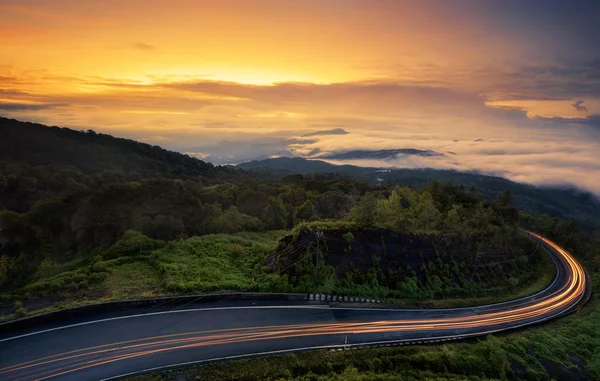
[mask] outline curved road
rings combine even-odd
[[[108,379],[154,369],[261,354],[320,348],[341,348],[348,346],[405,344],[453,340],[516,328],[554,318],[571,311],[579,305],[585,292],[586,280],[583,268],[570,254],[552,242],[531,232],[531,238],[538,241],[553,259],[558,269],[556,279],[546,290],[528,297],[503,303],[472,308],[427,310],[411,310],[337,307],[317,302],[250,302],[246,301],[190,304],[182,307],[142,308],[97,315],[86,319],[73,319],[0,336],[0,380],[91,380]]]

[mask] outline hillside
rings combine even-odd
[[[66,166],[75,167],[87,174],[105,171],[122,171],[127,174],[135,173],[144,177],[151,177],[155,176],[175,178],[182,177],[202,177],[213,178],[227,174],[230,170],[223,167],[216,167],[209,163],[175,152],[158,147],[128,139],[118,138],[105,134],[100,134],[90,130],[86,132],[73,130],[68,128],[50,127],[44,125],[19,121],[0,117],[0,161],[15,162],[32,166]]]
[[[573,188],[542,186],[536,186],[515,182],[499,177],[485,175],[474,172],[461,172],[453,170],[423,169],[388,169],[361,167],[349,165],[343,165],[339,166],[318,160],[309,160],[301,158],[274,158],[265,160],[242,163],[238,167],[254,171],[269,172],[273,175],[285,176],[294,173],[309,174],[323,172],[333,172],[353,177],[357,179],[391,185],[409,186],[417,188],[423,187],[432,181],[436,181],[441,184],[449,182],[467,187],[476,187],[486,198],[494,198],[506,190],[510,190],[516,206],[524,212],[536,214],[546,214],[552,217],[576,220],[585,230],[594,230],[600,228],[600,201],[592,194]]]
[[[355,175],[359,175],[365,171],[365,169],[360,167],[349,165],[335,165],[319,160],[310,160],[298,157],[288,158],[290,157],[281,157],[277,158],[272,158],[261,160],[255,160],[242,163],[235,167],[251,170],[271,170],[282,171],[282,173],[324,173],[328,172],[347,173]]]
[[[110,247],[126,237],[131,237],[133,246],[152,240],[171,241],[217,233],[260,232],[293,228],[304,222],[312,222],[371,227],[375,225],[385,229],[416,234],[445,234],[460,227],[459,234],[514,232],[519,223],[531,224],[511,203],[511,194],[502,192],[511,188],[517,201],[557,215],[579,218],[590,226],[600,214],[596,203],[590,202],[591,196],[583,194],[577,197],[565,190],[546,190],[487,176],[435,170],[385,170],[347,166],[336,166],[323,162],[298,159],[271,159],[267,163],[280,165],[277,170],[261,167],[261,163],[247,163],[239,168],[219,167],[157,147],[105,135],[1,119],[0,128],[5,137],[0,143],[0,287],[15,291],[45,274],[47,269],[78,259],[90,265]],[[576,227],[554,219],[542,219],[543,227],[570,235]],[[476,190],[445,184],[449,181],[458,184],[479,186],[488,199],[482,198]],[[416,189],[397,187],[392,184],[411,185]],[[246,170],[252,166],[264,169],[256,171]],[[290,174],[309,171],[313,174]]]

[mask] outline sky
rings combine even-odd
[[[600,1],[504,0],[496,1],[288,0],[103,0],[1,0],[0,5],[0,116],[105,133],[155,144],[216,163],[232,163],[278,156],[298,156],[313,158],[347,150],[413,148],[439,152],[436,156],[401,155],[386,161],[345,161],[352,164],[397,167],[429,167],[479,171],[533,184],[573,185],[600,195],[600,46],[597,29],[600,12]]]

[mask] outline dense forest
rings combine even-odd
[[[0,160],[22,165],[49,167],[73,167],[85,174],[96,174],[134,179],[149,177],[185,178],[204,179],[227,178],[227,167],[216,167],[210,164],[182,154],[166,150],[158,146],[154,146],[128,139],[116,138],[110,135],[97,133],[92,130],[78,131],[66,128],[44,126],[40,124],[30,123],[0,117]],[[105,180],[101,175],[99,181]]]
[[[562,232],[579,233],[577,224],[553,218],[524,215],[514,206],[510,190],[487,198],[475,188],[433,181],[418,187],[335,173],[281,174],[213,165],[157,147],[106,135],[0,119],[0,209],[0,288],[9,293],[27,297],[65,292],[85,293],[106,280],[122,265],[143,262],[165,292],[176,293],[258,289],[266,291],[337,292],[355,294],[427,298],[454,295],[477,295],[495,290],[510,291],[533,280],[540,271],[540,258],[518,233],[519,226],[553,225]],[[366,237],[374,230],[380,233],[381,243],[389,248],[393,240],[400,241],[398,249],[420,260],[381,259],[382,252],[367,249],[374,241]],[[349,259],[345,271],[334,271],[335,261],[347,250]],[[486,254],[492,260],[478,262],[478,253]],[[315,241],[315,231],[329,232]],[[427,244],[411,245],[410,241],[428,240]],[[281,231],[293,229],[286,238]],[[316,255],[314,249],[320,241],[321,245]]]
[[[576,188],[563,186],[537,186],[513,182],[504,178],[486,175],[474,171],[470,172],[461,172],[453,170],[441,170],[428,168],[416,169],[392,169],[361,167],[350,165],[335,165],[319,160],[310,160],[298,157],[292,158],[281,157],[243,163],[237,167],[259,172],[273,179],[279,179],[292,173],[308,174],[321,173],[337,173],[363,181],[376,182],[387,185],[410,186],[414,188],[421,188],[434,181],[441,184],[450,182],[455,185],[462,185],[468,188],[474,187],[486,198],[493,199],[506,190],[510,190],[514,204],[521,210],[530,214],[543,215],[576,221],[580,227],[590,232],[600,229],[600,202],[596,196]]]

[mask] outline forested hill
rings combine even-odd
[[[574,237],[578,230],[577,224],[546,217],[535,219],[530,216],[522,216],[512,203],[510,191],[486,200],[476,190],[445,183],[450,179],[441,175],[428,185],[400,177],[403,172],[384,172],[363,168],[372,181],[358,181],[353,174],[317,174],[284,176],[279,171],[253,172],[225,167],[217,167],[189,157],[133,141],[99,134],[0,119],[0,279],[0,289],[20,290],[28,282],[39,279],[48,267],[55,268],[78,258],[92,267],[99,256],[110,259],[156,247],[154,240],[170,241],[217,233],[261,232],[288,229],[310,222],[354,227],[379,228],[414,234],[455,234],[496,244],[515,241],[518,226],[529,226],[537,231],[550,231]],[[77,274],[78,283],[57,281],[50,289],[59,289],[80,290],[96,270],[96,266],[85,274]],[[531,200],[553,205],[562,212],[581,209],[573,199],[563,204],[530,193]],[[380,182],[376,177],[397,176],[397,184],[414,186],[412,188],[392,185],[392,177]],[[215,289],[184,286],[178,290],[205,292]],[[224,289],[241,289],[238,283],[224,283]],[[503,180],[506,186],[503,191],[517,185]],[[594,212],[594,205],[588,205],[587,217]],[[231,253],[239,253],[239,248],[232,244]],[[218,277],[230,270],[224,267],[223,273],[216,271]],[[192,282],[203,284],[203,277]],[[96,275],[93,282],[104,280]],[[114,246],[114,252],[105,252]]]
[[[232,171],[224,167],[216,167],[209,163],[179,153],[166,150],[158,146],[154,146],[128,139],[118,138],[105,134],[100,134],[90,130],[86,132],[73,130],[68,128],[50,127],[44,125],[19,121],[0,117],[0,161],[4,161],[35,166],[72,166],[86,174],[108,171],[122,172],[128,175],[134,174],[143,178],[152,177],[185,178],[198,177],[213,178],[224,175]]]
[[[473,172],[461,172],[453,170],[441,170],[428,168],[422,169],[388,169],[361,167],[350,165],[335,165],[319,160],[309,160],[301,158],[286,158],[282,157],[243,163],[237,167],[268,174],[273,178],[281,177],[292,174],[310,174],[326,172],[344,174],[364,181],[377,182],[387,185],[409,186],[417,188],[423,187],[432,181],[477,188],[486,197],[492,199],[507,190],[511,191],[514,203],[523,211],[539,215],[546,214],[552,217],[556,217],[575,220],[584,229],[592,231],[600,228],[600,202],[593,194],[573,188],[544,186],[540,187],[511,181],[504,178],[480,174]]]
[[[512,182],[503,178],[448,170],[424,169],[400,169],[386,170],[345,165],[338,166],[323,161],[298,158],[279,158],[243,163],[237,167],[250,171],[239,171],[229,167],[216,166],[182,154],[128,139],[117,138],[106,134],[99,134],[90,130],[86,132],[19,121],[0,117],[0,189],[5,188],[0,208],[25,212],[41,199],[58,194],[62,196],[71,195],[86,189],[99,189],[103,185],[160,178],[191,180],[205,185],[236,182],[253,178],[278,180],[292,173],[298,174],[333,173],[349,180],[353,178],[374,184],[408,186],[420,188],[432,181],[475,187],[487,198],[493,199],[509,188],[516,205],[525,212],[575,220],[585,229],[590,231],[600,228],[600,202],[591,194],[573,189],[534,186]],[[328,176],[333,182],[336,175]]]

